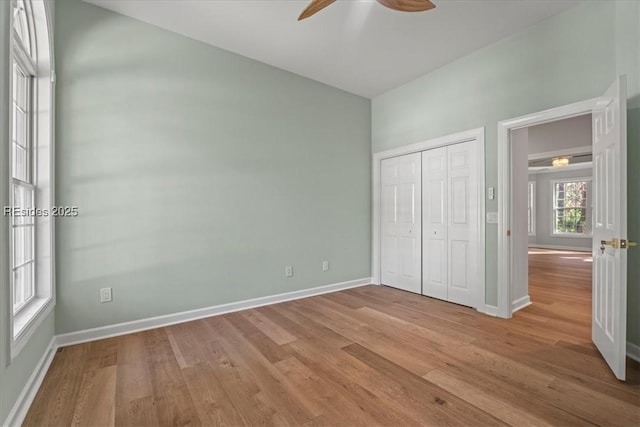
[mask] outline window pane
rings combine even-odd
[[[13,206],[17,207],[21,209],[34,209],[34,190],[28,187],[20,185],[14,185],[13,190]],[[20,224],[32,224],[36,221],[34,216],[13,216],[13,224],[19,225]]]
[[[28,182],[29,171],[28,168],[28,159],[27,150],[16,143],[12,144],[13,150],[13,177],[24,182]]]
[[[24,227],[18,227],[24,229],[24,239],[23,256],[24,262],[34,261],[34,231],[32,226],[26,226]]]
[[[34,271],[34,263],[30,263],[24,267],[24,274],[25,276],[23,293],[25,302],[28,302],[34,295],[35,286],[33,278],[34,278],[33,269]]]
[[[14,90],[14,101],[12,104],[12,138],[14,142],[12,145],[12,176],[22,181],[30,182],[31,173],[30,138],[31,114],[29,90],[29,86],[31,77],[14,61],[13,66]]]
[[[13,288],[14,300],[14,313],[18,310],[24,305],[25,297],[24,292],[25,284],[25,280],[24,269],[21,268],[14,271],[14,279],[13,283],[14,289]]]
[[[25,262],[25,256],[24,258],[25,250],[25,227],[14,227],[13,230],[13,267],[21,265]]]
[[[14,0],[13,5],[14,27],[17,34],[25,48],[28,54],[31,55],[30,36],[26,7],[24,0]]]
[[[29,102],[29,75],[24,71],[14,62],[14,98],[15,103],[22,109],[26,111],[28,110]]]
[[[14,108],[13,133],[13,139],[16,143],[25,148],[28,148],[27,129],[27,116],[25,112],[18,108]]]
[[[34,260],[34,231],[32,226],[19,226],[13,228],[13,253],[14,257],[13,264],[13,268],[17,267]]]

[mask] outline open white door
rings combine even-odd
[[[421,210],[422,204],[421,193],[421,153],[414,153],[382,160],[381,164],[381,184],[382,190],[381,211],[381,282],[386,285],[417,293],[421,293]]]
[[[593,244],[593,252],[592,339],[618,379],[625,380],[626,362],[627,260],[627,209],[626,196],[627,192],[626,113],[626,76],[621,76],[611,86],[601,98],[593,112],[594,205]]]

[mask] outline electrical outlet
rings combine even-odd
[[[322,270],[324,271],[328,271],[329,269],[329,261],[323,261],[322,266]]]
[[[293,275],[293,267],[291,266],[286,266],[285,269],[285,277],[292,277]]]
[[[100,302],[102,303],[111,302],[112,300],[112,288],[101,288],[100,291]]]

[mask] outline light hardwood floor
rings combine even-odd
[[[60,349],[26,418],[25,425],[146,426],[192,425],[270,425],[339,426],[496,425],[533,426],[556,425],[640,425],[639,363],[628,360],[628,382],[617,382],[590,341],[590,264],[583,253],[530,253],[532,305],[518,312],[511,321],[488,317],[467,308],[384,287],[370,286],[236,313]]]

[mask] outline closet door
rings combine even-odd
[[[422,293],[427,296],[447,300],[448,296],[448,238],[447,234],[448,222],[448,206],[447,147],[422,152],[423,219],[423,261]]]
[[[473,307],[477,306],[478,270],[479,220],[479,197],[477,171],[476,143],[472,141],[464,143],[452,145],[448,147],[448,220],[448,300],[460,304]]]
[[[421,211],[422,203],[421,180],[421,157],[419,153],[381,160],[381,187],[382,191],[381,200],[382,204],[381,227],[381,274],[382,284],[417,293],[421,293]]]

